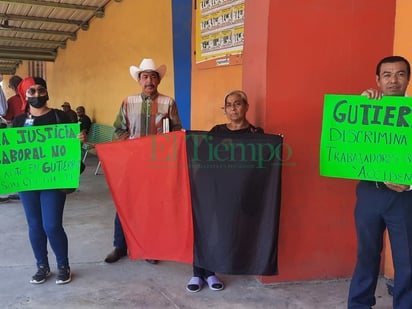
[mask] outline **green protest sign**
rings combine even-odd
[[[35,126],[1,129],[0,134],[0,194],[15,192],[46,189],[61,188],[75,188],[79,186],[80,164],[81,153],[80,141],[77,137],[79,130],[79,124],[64,124],[41,126]]]
[[[320,152],[320,174],[324,176],[364,180],[391,182],[399,184],[412,184],[412,150],[411,146],[412,136],[412,98],[404,97],[387,96],[379,100],[372,100],[364,96],[342,95],[325,95]]]

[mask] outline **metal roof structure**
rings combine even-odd
[[[67,40],[76,40],[78,31],[88,30],[93,18],[104,18],[105,8],[110,1],[121,2],[121,0],[14,0],[5,1],[0,0],[0,74],[15,74],[17,68],[24,60],[43,61],[55,61],[59,47],[65,49]]]

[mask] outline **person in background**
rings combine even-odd
[[[6,119],[4,119],[1,115],[0,117],[0,129],[4,129],[8,127],[8,125]],[[0,196],[0,203],[5,203],[9,201],[9,196]]]
[[[28,226],[29,238],[36,261],[37,271],[31,278],[30,283],[35,284],[40,284],[45,282],[50,273],[50,267],[48,257],[47,241],[49,241],[51,247],[56,257],[57,267],[58,271],[56,279],[56,284],[65,284],[71,282],[71,274],[68,256],[68,241],[66,233],[63,227],[63,214],[66,198],[66,194],[59,189],[48,189],[46,190],[34,190],[19,192],[20,199],[23,205],[24,210]],[[22,99],[23,107],[27,112],[14,118],[12,125],[13,127],[36,126],[48,125],[62,123],[71,123],[67,114],[60,110],[49,108],[46,102],[49,100],[46,81],[39,77],[27,77],[22,80],[18,87],[18,92]],[[84,136],[79,134],[80,141],[84,141]]]
[[[243,134],[247,134],[264,133],[263,129],[252,125],[247,119],[246,116],[249,106],[246,93],[240,90],[235,90],[228,93],[224,98],[224,111],[229,123],[215,125],[208,133]],[[207,283],[209,288],[214,291],[219,291],[224,289],[224,284],[218,279],[213,271],[209,270],[193,265],[193,275],[187,284],[186,288],[189,292],[194,293],[201,290],[205,282]]]
[[[68,116],[71,121],[71,122],[75,123],[78,122],[78,118],[76,113],[75,111],[71,109],[71,106],[69,102],[64,102],[61,106],[63,110]]]
[[[22,109],[22,101],[20,97],[17,92],[17,88],[20,83],[22,80],[21,76],[15,75],[9,79],[9,83],[8,87],[14,92],[14,95],[8,98],[7,101],[8,105],[8,109],[6,115],[3,117],[9,122],[7,123],[11,123],[14,118],[18,115],[19,115],[25,112]]]
[[[2,84],[1,84],[3,80],[3,76],[4,75],[0,74],[0,116],[3,117],[6,115],[8,107],[7,102],[3,89]]]
[[[130,67],[130,73],[132,77],[141,87],[141,93],[129,96],[124,99],[114,123],[115,130],[115,134],[119,140],[133,139],[145,136],[163,133],[162,128],[162,122],[166,117],[170,122],[170,131],[182,130],[182,128],[177,106],[173,98],[162,94],[158,92],[158,86],[165,74],[167,69],[165,65],[157,67],[153,59],[143,59],[139,67],[133,66]],[[116,212],[114,223],[114,250],[108,254],[104,261],[107,263],[113,263],[117,261],[121,258],[127,256],[127,246],[122,226],[118,215]],[[154,264],[159,261],[154,260],[146,260],[150,263]]]
[[[76,109],[77,117],[78,115],[78,121],[80,124],[80,131],[84,131],[87,135],[89,131],[91,126],[91,119],[87,116],[85,112],[85,108],[82,106],[78,106]]]
[[[23,104],[22,100],[17,92],[17,88],[20,83],[22,80],[21,76],[15,75],[9,79],[9,83],[8,86],[14,93],[14,95],[8,98],[7,102],[8,104],[8,109],[6,114],[4,118],[7,120],[7,123],[9,127],[16,116],[21,114],[25,112],[22,109]],[[10,194],[7,199],[14,200],[19,200],[19,195],[17,194]]]
[[[394,270],[393,309],[408,309],[412,307],[412,197],[411,184],[398,184],[387,182],[378,182],[361,180],[358,184],[356,190],[357,199],[354,213],[357,236],[357,259],[355,269],[350,284],[348,300],[348,309],[370,308],[376,304],[375,292],[381,265],[381,254],[383,247],[384,232],[387,228],[391,246]],[[398,56],[388,56],[379,62],[376,69],[376,82],[379,89],[368,89],[361,93],[369,98],[379,100],[382,96],[405,96],[410,79],[410,64],[405,58]]]
[[[9,127],[8,126],[8,123],[6,119],[1,116],[0,117],[0,129],[5,128]]]

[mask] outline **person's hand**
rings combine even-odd
[[[118,139],[119,141],[126,140],[129,138],[130,134],[127,132],[125,132],[121,134],[118,136]]]
[[[76,136],[80,139],[80,141],[83,145],[84,141],[85,143],[87,139],[87,134],[83,131],[82,131]]]
[[[361,95],[365,95],[370,99],[381,99],[382,97],[382,93],[381,91],[377,89],[369,88],[362,92]]]
[[[384,182],[384,183],[388,188],[397,192],[401,192],[408,191],[410,187],[409,185],[396,184],[388,182]]]

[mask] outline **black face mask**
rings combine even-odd
[[[28,98],[27,100],[30,105],[35,108],[40,108],[46,105],[47,102],[49,98],[48,99],[48,95],[45,96],[33,97]]]

